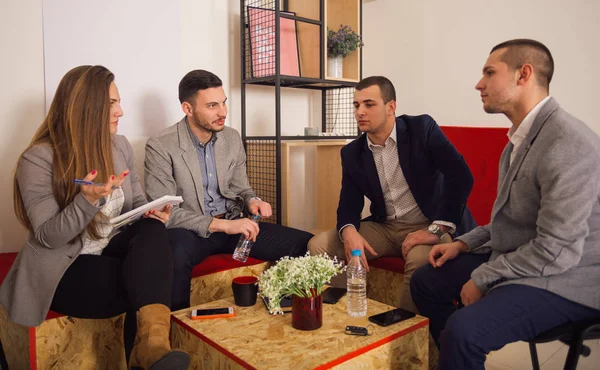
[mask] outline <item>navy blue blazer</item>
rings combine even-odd
[[[439,220],[452,222],[457,225],[456,236],[471,230],[477,225],[465,205],[473,185],[473,176],[462,156],[445,136],[433,118],[427,115],[415,116],[402,115],[396,118],[396,129],[399,161],[405,178],[414,197],[423,214],[431,221]],[[368,147],[367,136],[364,134],[341,149],[342,172],[342,186],[337,213],[337,230],[350,223],[359,229],[365,195],[371,202],[371,215],[366,220],[381,222],[386,221],[386,210],[384,198],[372,152]]]

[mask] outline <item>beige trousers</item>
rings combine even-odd
[[[402,243],[409,233],[415,231],[427,228],[430,223],[408,225],[394,220],[389,220],[382,223],[369,221],[361,223],[359,233],[376,252],[378,256],[373,256],[367,250],[365,253],[368,260],[380,257],[402,257]],[[416,245],[410,249],[405,261],[404,277],[399,307],[417,313],[418,311],[412,300],[410,292],[410,280],[415,270],[428,262],[428,255],[433,245]],[[317,255],[325,253],[331,257],[335,256],[340,260],[345,260],[344,244],[339,239],[337,230],[329,230],[313,237],[308,244],[308,249],[312,255]],[[346,274],[333,277],[331,286],[346,287]],[[450,236],[445,234],[440,243],[452,242]]]

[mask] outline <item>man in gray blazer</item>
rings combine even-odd
[[[299,256],[305,254],[312,234],[302,231],[270,223],[255,223],[242,214],[260,215],[263,219],[272,216],[271,205],[258,198],[249,184],[246,171],[246,156],[241,138],[237,131],[225,125],[227,113],[226,96],[220,79],[212,73],[204,70],[194,70],[185,75],[179,85],[179,97],[185,117],[179,122],[160,133],[158,137],[150,139],[146,145],[145,166],[145,181],[147,197],[152,200],[168,195],[181,195],[185,201],[179,206],[173,207],[168,225],[174,265],[174,280],[172,294],[172,311],[190,306],[190,281],[193,268],[211,254],[232,253],[241,235],[255,241],[250,256],[261,260],[274,261],[285,256]]]
[[[477,85],[486,113],[504,113],[513,122],[508,134],[510,140],[500,158],[498,193],[492,212],[491,222],[457,238],[453,243],[434,245],[429,257],[429,264],[416,271],[411,282],[413,298],[421,313],[430,318],[431,333],[440,346],[440,369],[484,369],[486,354],[512,342],[532,339],[538,334],[557,326],[574,321],[600,317],[600,179],[600,138],[582,122],[561,109],[555,99],[549,97],[549,86],[555,66],[550,52],[541,42],[519,39],[502,43],[493,48],[483,69],[483,76]],[[465,307],[458,310],[452,302],[458,296]]]

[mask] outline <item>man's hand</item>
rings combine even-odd
[[[349,226],[344,228],[342,232],[342,237],[344,241],[344,246],[346,257],[347,262],[349,262],[352,256],[352,250],[362,250],[361,258],[365,267],[368,272],[369,268],[367,261],[365,250],[367,250],[371,255],[376,256],[377,254],[372,248],[369,244],[358,232],[353,226]]]
[[[468,251],[468,247],[467,244],[459,240],[451,243],[447,243],[434,245],[429,254],[428,260],[430,264],[434,267],[441,267],[446,261],[451,260],[455,258],[462,252]]]
[[[260,214],[261,218],[267,218],[272,216],[272,209],[270,204],[261,200],[254,198],[249,201],[247,207],[250,213],[254,215]]]
[[[233,220],[220,219],[214,218],[209,227],[209,232],[223,232],[230,235],[240,234],[244,235],[245,239],[255,241],[257,236],[259,232],[259,224],[247,218],[244,218]]]
[[[408,234],[402,244],[402,254],[405,259],[408,253],[413,246],[422,244],[429,245],[433,245],[440,242],[440,238],[436,235],[431,233],[426,230],[418,230]]]
[[[460,294],[461,299],[463,306],[467,306],[476,302],[480,299],[483,295],[472,279],[471,279],[466,283],[464,284]]]

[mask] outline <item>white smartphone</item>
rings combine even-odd
[[[201,319],[215,318],[230,317],[235,316],[235,311],[233,307],[225,307],[223,308],[196,309],[191,311],[190,318],[194,320]]]

